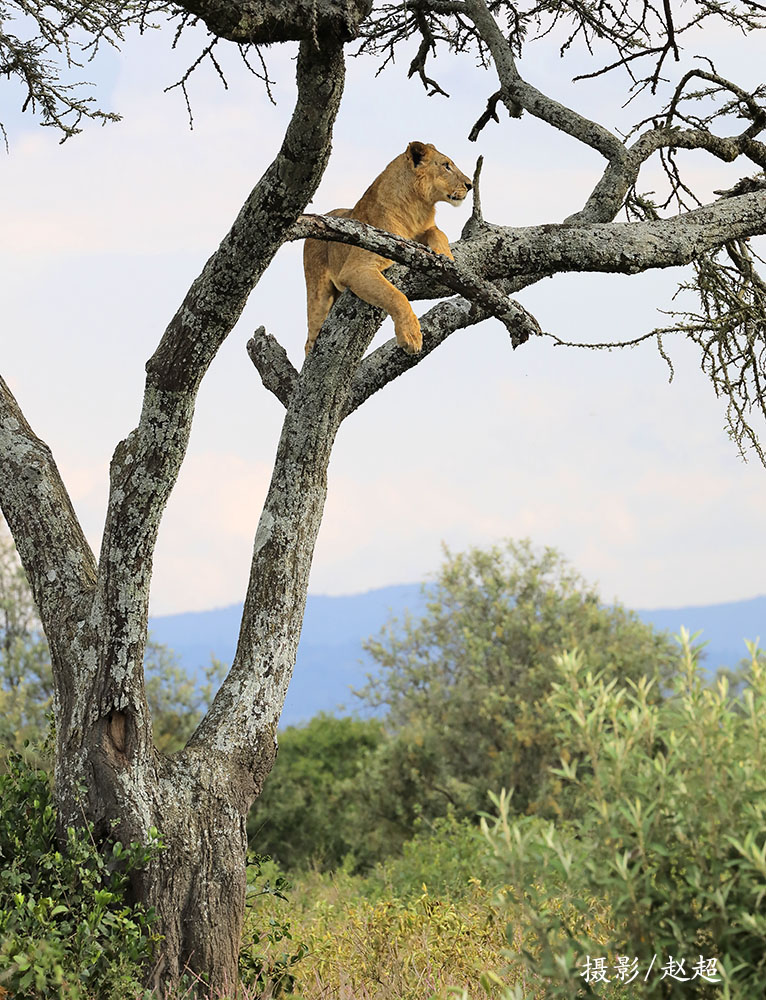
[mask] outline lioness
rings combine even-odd
[[[413,141],[402,154],[396,157],[374,181],[353,209],[338,209],[326,214],[354,219],[373,225],[392,234],[416,240],[441,254],[453,257],[446,236],[435,226],[435,203],[445,201],[458,206],[472,187],[468,177],[459,170],[454,163],[431,144]],[[391,284],[381,273],[391,265],[392,261],[374,253],[343,244],[317,240],[306,240],[304,248],[304,269],[307,293],[308,337],[305,350],[308,355],[335,300],[348,287],[362,300],[382,308],[393,317],[398,344],[408,353],[418,353],[423,345],[420,325],[405,295]]]

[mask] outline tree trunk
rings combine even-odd
[[[150,718],[143,696],[118,657],[104,670],[56,670],[57,676],[80,676],[80,690],[60,688],[57,767],[56,772],[60,821],[66,826],[90,819],[98,839],[147,842],[154,826],[166,846],[144,872],[133,877],[135,899],[157,910],[162,937],[152,980],[160,988],[177,983],[185,968],[206,977],[212,990],[232,988],[237,981],[237,964],[244,913],[247,814],[272,766],[276,752],[276,728],[295,661],[307,593],[310,568],[326,497],[328,463],[336,433],[347,411],[355,371],[380,319],[377,311],[369,309],[366,322],[344,323],[344,309],[352,307],[348,297],[336,307],[336,321],[308,358],[288,406],[271,483],[256,536],[250,580],[235,661],[206,716],[184,750],[168,759],[153,749]],[[88,623],[78,622],[83,662],[94,662],[110,650],[94,609]],[[81,686],[89,681],[94,687],[86,695]]]

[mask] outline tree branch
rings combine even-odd
[[[260,43],[267,44],[292,40],[311,40],[318,48],[320,38],[347,41],[357,37],[361,21],[369,14],[372,5],[371,0],[300,0],[239,0],[235,4],[229,0],[176,0],[176,6],[201,19],[215,36],[239,43]]]
[[[609,160],[625,158],[626,153],[625,147],[616,136],[600,125],[585,118],[550,98],[523,80],[518,71],[512,49],[483,0],[465,0],[465,10],[489,49],[501,84],[500,96],[512,116],[518,117],[518,107],[598,151]]]
[[[279,154],[251,193],[230,230],[191,287],[147,366],[146,388],[139,426],[115,450],[110,472],[111,487],[99,569],[99,603],[108,613],[109,626],[99,635],[102,664],[122,663],[125,669],[99,673],[96,701],[102,705],[129,705],[140,719],[143,694],[141,664],[144,650],[152,558],[161,516],[185,455],[198,387],[214,356],[240,316],[248,296],[317,187],[329,156],[331,131],[340,101],[344,76],[343,47],[341,41],[324,39],[320,50],[310,41],[301,44],[297,70],[298,98]],[[149,752],[145,733],[136,735],[136,747]]]
[[[74,608],[84,615],[86,601],[92,597],[96,579],[96,564],[48,446],[34,434],[5,381],[0,376],[0,506],[16,543],[51,647],[55,652],[62,634],[72,634]]]
[[[264,326],[259,326],[246,346],[247,352],[253,363],[260,374],[264,387],[271,391],[286,408],[296,388],[299,374],[291,363],[282,345],[272,336],[267,333]]]
[[[532,335],[540,332],[537,322],[520,306],[506,297],[493,285],[479,277],[461,262],[452,260],[415,241],[396,236],[355,220],[329,216],[302,215],[291,233],[291,239],[318,238],[342,242],[362,247],[404,264],[413,269],[430,285],[432,296],[441,294],[444,286],[462,294],[477,306],[501,321],[508,328],[514,348],[525,341]]]
[[[758,191],[724,199],[669,219],[626,223],[602,223],[588,226],[556,225],[517,229],[494,226],[462,246],[461,261],[466,259],[472,271],[487,280],[518,275],[530,276],[566,272],[640,273],[647,270],[688,264],[704,252],[721,246],[733,239],[741,239],[766,234],[766,191]]]

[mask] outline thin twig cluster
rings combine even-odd
[[[744,458],[750,450],[766,465],[766,457],[756,431],[751,424],[751,414],[755,412],[766,418],[766,282],[757,269],[757,262],[764,263],[744,241],[734,241],[713,253],[703,255],[693,265],[694,277],[680,287],[679,291],[692,291],[700,301],[699,309],[673,312],[678,322],[656,333],[680,333],[698,345],[701,351],[701,367],[712,383],[717,395],[727,400],[727,430]]]
[[[79,71],[94,58],[103,43],[117,47],[129,26],[134,25],[141,31],[150,26],[150,19],[156,12],[169,12],[174,5],[160,0],[98,0],[86,3],[81,0],[0,0],[0,76],[16,80],[22,88],[21,110],[36,114],[43,125],[60,130],[62,142],[81,131],[83,118],[104,122],[119,119],[117,114],[98,109],[95,98],[87,92],[88,83],[64,79],[61,72]],[[5,129],[0,121],[0,129],[5,139]]]

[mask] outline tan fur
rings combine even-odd
[[[374,181],[353,209],[338,209],[326,214],[355,219],[375,226],[390,233],[418,241],[439,253],[452,258],[447,237],[435,226],[435,204],[441,200],[456,205],[461,203],[472,186],[468,177],[461,172],[451,160],[430,144],[411,142],[405,152],[396,157]],[[340,293],[348,287],[362,300],[382,308],[393,317],[398,344],[409,353],[418,353],[423,345],[420,325],[405,295],[393,286],[381,273],[393,262],[377,254],[343,244],[317,240],[306,240],[304,250],[304,269],[307,293],[308,333],[306,353],[311,349],[333,304]]]

